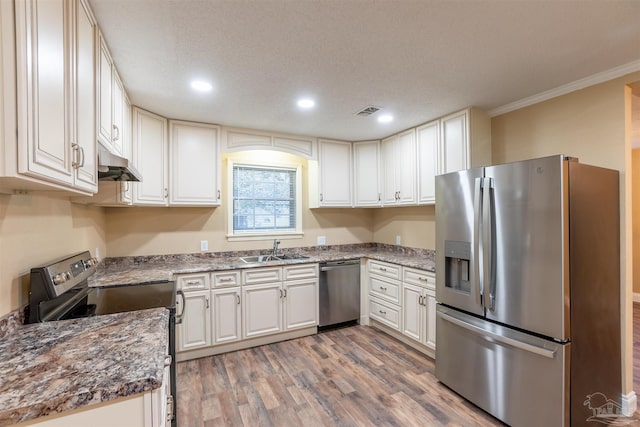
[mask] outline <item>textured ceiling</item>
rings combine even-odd
[[[275,0],[245,1],[137,0],[90,0],[132,103],[167,117],[349,140],[377,139],[471,105],[489,110],[640,59],[640,1],[541,1]],[[353,115],[366,105],[378,105],[396,118],[391,124],[378,124],[373,115],[367,119]],[[208,94],[194,93],[189,86],[193,77],[211,81],[215,88]],[[314,97],[317,103],[312,111],[300,112],[294,103],[302,94]]]

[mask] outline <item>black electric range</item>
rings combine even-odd
[[[26,323],[64,320],[155,308],[166,308],[170,311],[169,326],[169,353],[171,357],[171,395],[173,412],[171,416],[171,426],[176,426],[175,408],[176,396],[175,326],[176,322],[176,293],[175,282],[169,281],[154,283],[131,285],[118,285],[106,287],[88,287],[88,278],[96,272],[98,260],[91,257],[89,250],[72,255],[66,256],[42,266],[31,269],[28,313],[26,317]]]

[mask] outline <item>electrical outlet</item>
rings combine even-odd
[[[99,260],[100,258],[100,254],[99,247],[96,247],[95,250],[94,257]]]
[[[326,245],[326,236],[318,236],[317,239],[317,245],[321,246],[322,245]]]
[[[396,245],[401,245],[401,237],[400,235],[396,235],[396,238],[395,239]]]
[[[208,251],[208,240],[201,240],[200,243],[200,250],[204,252],[204,251]]]

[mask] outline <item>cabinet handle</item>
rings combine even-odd
[[[380,310],[379,309],[379,313],[383,315],[386,315],[386,311]]]
[[[239,294],[236,294],[237,304],[238,305],[240,305],[240,298]]]
[[[182,310],[180,314],[176,316],[176,324],[181,324],[183,320],[185,313],[186,308],[184,292],[180,289],[176,291],[177,295],[181,297],[182,303]],[[176,300],[176,306],[180,305],[180,301]]]
[[[280,299],[284,298],[283,297],[283,294],[282,289],[279,289]]]
[[[287,296],[287,290],[285,287],[284,292],[284,298],[288,297]]]
[[[164,188],[164,197],[165,199],[168,198],[168,188]]]
[[[200,283],[200,281],[196,280],[190,280],[186,282],[186,284],[191,285],[195,285]]]
[[[75,143],[72,143],[71,146],[73,151],[72,156],[73,157],[72,162],[72,167],[74,168],[78,168],[79,166],[79,158],[78,160],[79,152],[79,145]]]
[[[383,267],[378,268],[380,269],[380,271],[386,272],[387,270],[387,268]]]
[[[429,279],[425,278],[419,276],[418,279],[420,281],[425,281],[425,282]]]
[[[378,193],[378,202],[382,201],[381,200],[381,193]]]
[[[165,357],[164,366],[166,367],[171,365],[173,359],[171,355],[166,355]]]
[[[114,132],[115,130],[113,137],[112,136],[112,141],[116,141],[120,139],[120,131],[117,125],[114,124],[113,127]]]
[[[385,287],[380,287],[380,290],[384,292],[386,292],[387,288]]]
[[[323,200],[323,193],[320,193],[320,202],[324,201]]]
[[[423,305],[423,296],[419,296],[419,297],[418,301],[419,305]]]
[[[219,190],[217,190],[217,199],[220,200],[221,198],[221,191]]]
[[[84,150],[83,148],[78,146],[79,153],[80,157],[80,161],[78,165],[76,166],[79,168],[83,167],[85,162],[85,157]]]
[[[210,304],[209,297],[205,297],[206,303],[206,308],[209,308],[210,306]]]
[[[231,278],[219,278],[219,281],[222,282],[226,282],[232,280]]]

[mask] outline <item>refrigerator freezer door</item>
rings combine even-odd
[[[492,183],[493,239],[493,258],[490,264],[490,283],[485,294],[486,317],[501,323],[564,341],[569,339],[569,318],[568,195],[567,162],[560,155],[556,156],[489,167],[485,168],[485,175]]]
[[[475,314],[484,315],[484,308],[482,304],[478,265],[477,261],[479,240],[478,236],[480,195],[479,188],[483,175],[483,168],[479,168],[436,176],[436,270],[443,273],[436,274],[436,299],[440,302]]]
[[[510,425],[527,427],[569,425],[569,385],[568,367],[570,344],[560,344],[520,332],[438,305],[436,324],[437,337],[436,358],[436,375],[439,380],[470,401]]]

